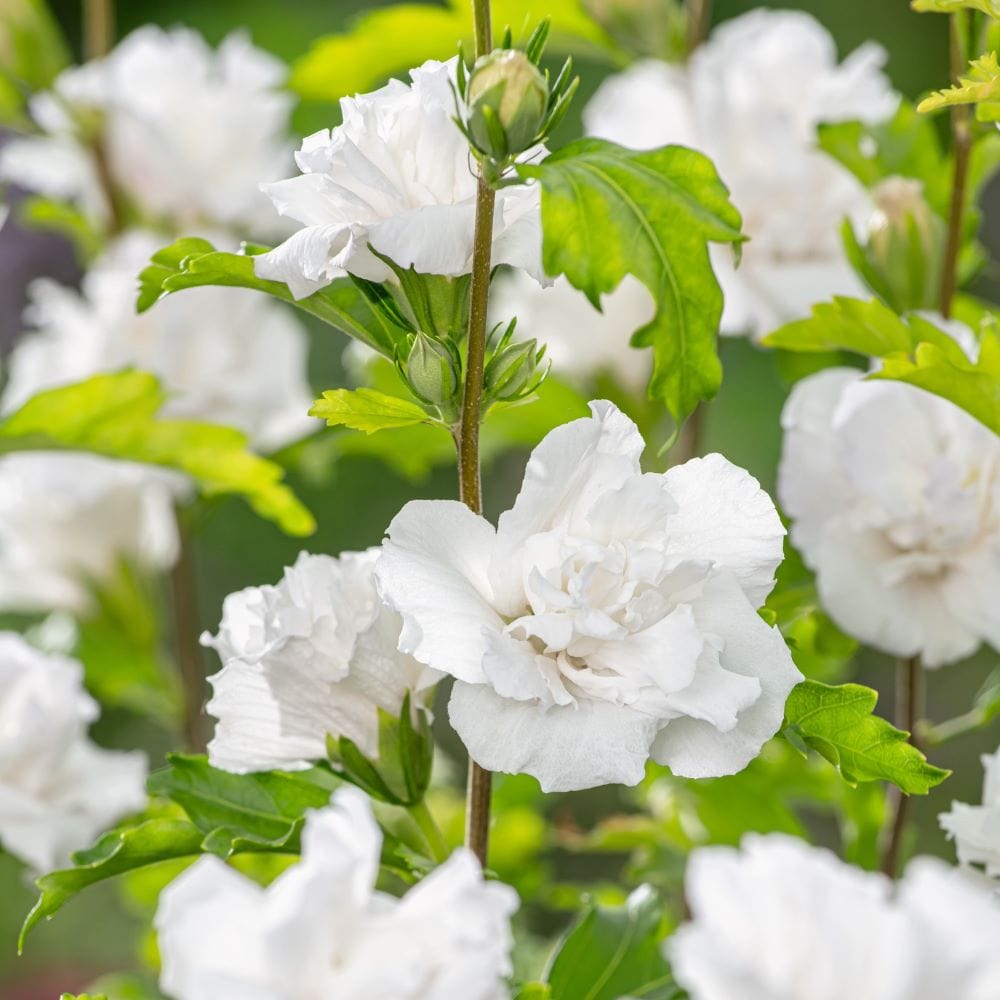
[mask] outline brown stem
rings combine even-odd
[[[918,746],[917,725],[921,711],[923,680],[923,670],[919,656],[900,659],[897,664],[895,690],[896,695],[895,716],[895,726],[910,733],[913,744]],[[897,877],[900,864],[902,844],[908,820],[910,798],[893,785],[891,792],[891,817],[882,860],[882,871],[891,878]]]
[[[457,432],[460,498],[475,513],[482,514],[479,438],[481,418],[489,288],[491,273],[492,240],[496,193],[480,173],[477,190],[467,346],[466,377],[460,422]],[[490,814],[491,773],[469,759],[465,844],[485,867],[487,857]],[[491,11],[489,0],[472,0],[477,58],[492,51]]]
[[[689,0],[689,7],[688,54],[693,53],[707,38],[711,26],[712,12],[712,0]]]
[[[206,722],[203,707],[207,693],[204,667],[199,639],[200,629],[197,607],[195,566],[189,533],[178,512],[177,527],[179,546],[178,557],[170,573],[170,585],[174,632],[174,654],[182,688],[182,728],[185,745],[190,752],[203,752],[207,741]]]
[[[955,105],[951,113],[954,164],[946,246],[940,294],[940,313],[949,319],[958,281],[958,259],[961,250],[965,215],[967,183],[972,143],[970,109],[968,105]],[[950,17],[951,57],[951,73],[956,80],[965,69],[964,48],[962,37],[965,21],[960,11]]]
[[[84,55],[87,60],[97,59],[107,55],[113,45],[114,35],[114,0],[83,0],[84,39],[83,43]]]

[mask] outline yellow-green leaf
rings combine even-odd
[[[977,10],[996,18],[1000,18],[1000,0],[912,0],[911,7],[918,12],[928,12],[949,14],[961,10]]]
[[[284,471],[279,465],[248,450],[246,435],[233,428],[190,420],[164,419],[156,417],[167,398],[156,376],[141,372],[128,371],[94,376],[85,381],[41,392],[0,422],[0,453],[35,450],[80,450],[112,458],[167,467],[188,474],[206,496],[228,494],[241,495],[259,515],[278,524],[286,533],[298,536],[309,535],[316,527],[312,516],[283,481]]]
[[[329,426],[344,426],[370,434],[376,431],[393,428],[407,427],[426,422],[430,419],[425,411],[414,402],[367,388],[360,388],[355,390],[339,389],[325,391],[310,411],[311,415],[324,419]]]
[[[917,105],[920,112],[931,112],[955,105],[972,104],[976,105],[977,118],[982,121],[1000,121],[1000,66],[996,52],[991,52],[972,62],[968,74],[959,78],[958,86],[936,92]]]

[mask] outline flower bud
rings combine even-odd
[[[422,401],[438,407],[446,406],[455,399],[459,385],[459,377],[455,359],[446,345],[422,333],[418,333],[406,361],[406,377],[415,395]]]
[[[532,339],[509,345],[491,359],[484,373],[484,387],[488,398],[493,401],[512,401],[524,395],[536,374],[539,360],[536,341]]]
[[[513,49],[495,51],[477,60],[469,82],[467,97],[469,108],[468,128],[474,144],[480,151],[500,160],[519,153],[530,147],[537,138],[545,117],[549,95],[546,80],[535,64],[523,52]]]
[[[871,286],[897,310],[928,308],[936,302],[943,260],[945,229],[943,221],[936,216],[925,199],[922,181],[893,175],[879,184],[871,191],[875,207],[867,225],[867,241],[862,251],[868,272],[865,276]]]

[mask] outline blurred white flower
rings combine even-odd
[[[898,101],[881,69],[887,54],[878,46],[867,42],[838,66],[834,38],[813,18],[804,12],[756,10],[722,24],[683,68],[654,61],[642,62],[603,83],[583,114],[588,133],[635,148],[651,148],[667,144],[687,145],[706,153],[714,162],[744,218],[744,230],[750,237],[737,271],[728,248],[713,249],[713,263],[726,296],[723,332],[763,335],[786,320],[805,314],[813,303],[836,294],[852,294],[862,289],[844,257],[838,231],[844,217],[866,222],[872,208],[866,192],[847,170],[816,148],[816,128],[821,123],[849,120],[878,121],[892,115]]]
[[[784,434],[777,495],[791,522],[791,539],[815,573],[822,605],[843,630],[877,649],[901,657],[920,655],[928,668],[950,663],[972,653],[984,641],[1000,649],[1000,622],[996,602],[1000,583],[1000,439],[964,411],[944,399],[903,383],[866,381],[856,369],[830,368],[797,383],[781,415]]]
[[[305,330],[286,307],[239,288],[199,287],[164,299],[143,315],[136,314],[137,276],[163,242],[150,234],[135,232],[118,240],[84,277],[81,292],[45,279],[34,282],[26,318],[33,328],[14,349],[9,360],[9,380],[0,399],[0,410],[11,411],[42,389],[81,380],[99,372],[134,367],[158,375],[171,395],[163,415],[203,420],[238,427],[262,450],[273,450],[306,435],[320,424],[308,415],[313,397],[306,379],[308,342]]]
[[[582,388],[592,388],[596,376],[608,374],[625,390],[642,394],[650,377],[652,362],[648,351],[629,347],[631,335],[650,321],[656,311],[652,296],[639,280],[628,274],[614,291],[604,297],[601,312],[595,310],[584,294],[576,289],[563,277],[557,278],[551,287],[542,287],[523,272],[512,271],[497,278],[490,296],[490,323],[504,323],[517,316],[516,335],[521,338],[535,338],[545,345],[555,373]]]
[[[609,402],[591,403],[593,416],[567,423],[549,433],[530,457],[519,497],[495,528],[456,501],[413,501],[392,522],[376,571],[382,594],[404,619],[399,648],[457,678],[449,708],[451,721],[475,761],[487,769],[535,775],[546,790],[568,790],[615,782],[637,784],[650,757],[691,778],[727,774],[742,770],[780,726],[787,694],[801,678],[779,633],[765,624],[756,611],[772,587],[784,533],[772,501],[749,474],[714,454],[663,473],[642,475],[639,460],[645,443],[634,424]]]
[[[996,947],[1000,926],[1000,903],[986,886],[934,859],[918,859],[910,864],[897,892],[888,878],[847,865],[830,852],[777,833],[769,836],[747,835],[740,849],[707,846],[692,853],[687,871],[686,895],[693,917],[666,942],[675,977],[695,1000],[940,1000],[993,1000],[1000,980],[1000,952]]]
[[[475,208],[476,176],[467,141],[453,120],[456,112],[451,84],[455,74],[455,59],[443,64],[433,60],[410,72],[412,85],[395,80],[376,92],[341,100],[343,125],[308,136],[295,156],[302,175],[263,186],[279,212],[302,224],[303,228],[272,252],[253,258],[258,276],[285,282],[297,299],[308,295],[347,272],[379,283],[390,279],[392,271],[371,252],[370,246],[402,267],[424,273],[457,276],[471,271]],[[525,268],[541,282],[541,233],[538,185],[518,185],[498,191],[492,262]]]
[[[84,454],[38,452],[10,455],[0,460],[0,609],[19,611],[63,610],[78,613],[89,609],[91,585],[110,582],[123,559],[145,568],[159,571],[172,565],[178,552],[173,503],[177,488],[174,478],[143,467]]]
[[[63,656],[38,652],[16,633],[0,632],[0,845],[39,872],[67,865],[71,852],[89,846],[97,835],[125,815],[145,807],[146,759],[141,753],[108,751],[97,746],[87,738],[87,726],[99,716],[98,706],[83,690],[81,664]]]
[[[940,815],[939,820],[942,829],[955,841],[959,862],[964,865],[982,865],[989,877],[1000,877],[1000,748],[994,754],[981,756],[984,772],[984,780],[981,804],[977,806],[953,802],[950,812]]]
[[[288,169],[290,159],[287,135],[292,98],[279,90],[287,71],[280,61],[253,46],[243,34],[230,35],[214,52],[196,32],[181,28],[166,31],[148,24],[129,35],[106,57],[66,71],[57,78],[52,91],[34,97],[29,109],[44,135],[9,142],[0,159],[0,177],[51,197],[74,200],[92,217],[106,224],[113,213],[104,186],[110,180],[127,214],[138,213],[138,223],[162,225],[174,232],[226,228],[257,234],[279,232],[258,182],[278,177]]]
[[[504,977],[510,974],[510,917],[517,907],[516,894],[506,885],[485,881],[473,855],[461,849],[399,900],[374,889],[382,840],[365,796],[355,788],[344,787],[335,794],[331,807],[308,813],[302,837],[302,860],[264,889],[211,856],[202,858],[163,891],[155,920],[162,962],[161,987],[174,1000],[418,1000],[510,1000]]]
[[[239,773],[272,769],[300,769],[326,758],[326,734],[349,737],[372,760],[378,756],[378,707],[398,716],[407,690],[418,695],[432,685],[440,675],[398,651],[401,618],[378,599],[373,572],[379,549],[343,554],[338,558],[302,553],[277,585],[249,588],[227,596],[218,635],[201,640],[217,650],[225,668],[210,679],[215,693],[207,708],[219,721],[208,754],[215,767]]]

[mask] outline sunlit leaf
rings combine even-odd
[[[741,243],[741,220],[711,162],[699,152],[672,146],[641,153],[600,140],[584,139],[569,145],[537,165],[518,166],[521,177],[538,179],[542,186],[543,258],[546,271],[552,275],[563,274],[599,308],[601,297],[614,290],[628,273],[645,283],[658,307],[653,320],[633,335],[633,345],[653,349],[653,374],[649,388],[650,396],[662,401],[676,421],[680,422],[703,400],[713,397],[721,382],[721,365],[715,349],[723,295],[711,266],[708,250],[709,242]]]
[[[411,426],[429,421],[428,413],[414,402],[367,388],[360,388],[355,390],[342,389],[328,390],[313,405],[310,414],[325,420],[329,426],[344,426],[370,434],[376,431]]]
[[[961,10],[976,10],[987,14],[995,18],[1000,18],[1000,0],[912,0],[911,7],[917,12],[932,12],[948,14]]]
[[[593,905],[566,937],[553,958],[547,977],[551,1000],[620,1000],[624,997],[641,997],[645,1000],[680,1000],[683,994],[674,981],[661,947],[666,931],[661,904],[649,887],[641,887],[631,894],[623,907]]]
[[[450,0],[446,6],[427,3],[405,3],[365,13],[354,20],[350,30],[318,39],[307,54],[294,64],[291,85],[303,98],[333,101],[352,94],[369,91],[386,80],[430,59],[446,60],[456,53],[459,40],[472,52],[472,19],[467,0]],[[593,56],[623,63],[625,54],[583,9],[580,0],[493,0],[492,19],[496,37],[509,24],[517,40],[525,41],[533,28],[544,18],[552,19],[548,47],[549,53],[571,53],[576,56]]]
[[[126,371],[94,376],[82,382],[40,392],[12,414],[0,420],[0,454],[15,451],[48,450],[80,450],[112,458],[163,466],[189,475],[206,496],[226,494],[241,495],[260,516],[275,522],[289,535],[309,535],[316,526],[311,515],[282,480],[282,467],[249,451],[245,434],[235,429],[191,420],[161,419],[156,415],[168,398],[156,377],[146,373]]]
[[[936,92],[918,104],[918,110],[922,113],[933,112],[950,106],[972,104],[976,105],[977,118],[982,121],[1000,121],[1000,66],[996,52],[990,52],[972,62],[966,75],[959,78],[958,86]],[[985,3],[992,3],[992,0],[981,0]],[[962,6],[971,6],[968,2]]]
[[[929,764],[921,751],[908,741],[909,734],[896,728],[880,717],[873,714],[878,698],[877,691],[857,684],[830,686],[813,681],[805,681],[794,688],[788,699],[785,712],[786,734],[795,741],[800,741],[815,750],[839,769],[845,780],[851,783],[878,780],[890,781],[907,794],[924,794],[947,778],[950,772]]]

